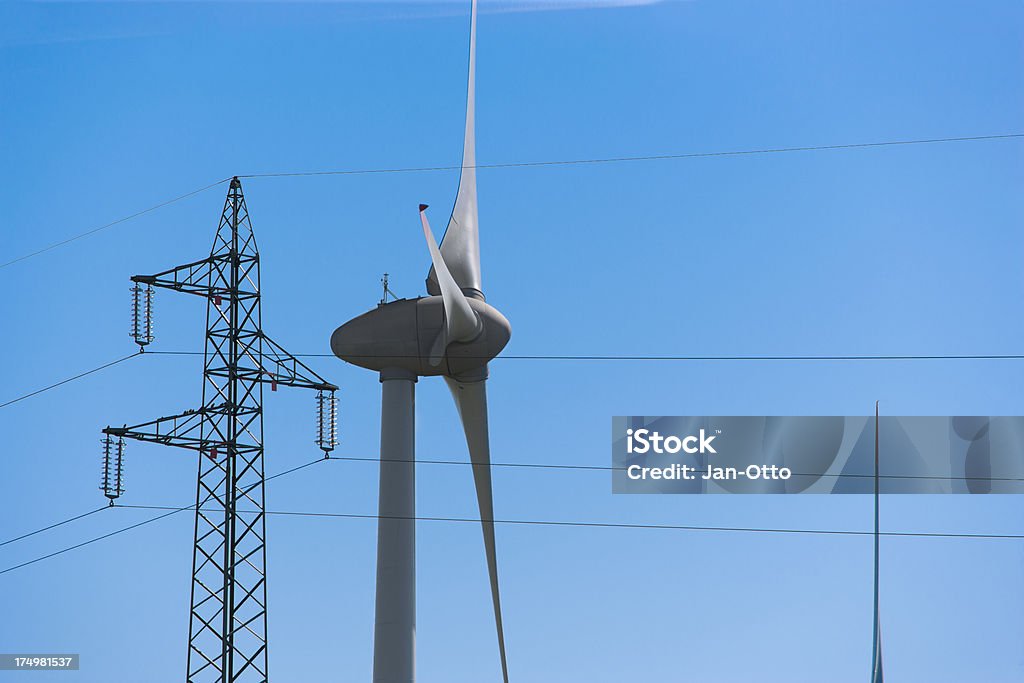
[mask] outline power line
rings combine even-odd
[[[881,147],[1014,139],[1024,137],[1024,133],[903,140],[827,145],[667,154],[564,160],[549,160],[530,162],[512,162],[476,165],[476,169],[501,169],[600,164],[716,157],[759,155],[813,151],[842,150]],[[225,178],[215,182],[88,230],[0,264],[1,269],[94,234],[208,190],[230,180]],[[242,175],[238,178],[265,178],[333,175],[353,175],[434,172],[460,170],[462,166],[428,166],[312,171],[260,173]]]
[[[317,459],[316,459],[267,477],[266,476],[263,483],[298,471],[328,459],[327,457],[322,457]]]
[[[621,466],[578,465],[569,464],[535,463],[490,462],[489,467],[517,468],[578,471],[591,471],[604,472],[627,471],[629,467]],[[456,465],[473,467],[478,465],[468,461],[429,459],[415,459],[411,461],[402,459],[331,455],[328,460],[376,463],[383,462],[394,462],[436,465]],[[972,481],[983,481],[1024,482],[1024,478],[1016,477],[962,477],[931,475],[891,475],[879,474],[880,479],[909,480]],[[876,474],[836,473],[810,473],[792,472],[793,477],[863,478],[874,478]],[[693,473],[706,473],[705,469],[693,469]]]
[[[0,543],[0,547],[32,536],[66,524],[86,517],[108,508],[108,504],[95,509],[75,516],[50,525],[21,535],[17,537],[9,539]]]
[[[703,152],[656,154],[651,155],[525,162],[512,162],[489,164],[479,164],[470,168],[483,169],[498,169],[597,164],[736,156],[866,148],[1007,139],[1024,137],[1024,133],[903,140],[827,145]],[[412,167],[284,172],[261,173],[240,175],[239,178],[260,178],[338,175],[356,175],[390,173],[407,173],[449,171],[460,170],[462,166],[430,166],[426,167]]]
[[[88,540],[1,570],[0,575],[10,572],[91,544],[168,517],[182,511],[193,510],[197,507],[193,504],[176,508],[164,507],[160,508],[169,511],[165,513],[93,538]],[[98,509],[65,520],[49,526],[23,535],[0,544],[4,545],[41,532],[84,517],[99,511]],[[324,462],[325,458],[316,459],[265,478],[265,482],[296,472],[319,462]],[[129,507],[122,505],[109,505],[99,509],[109,509],[113,507]]]
[[[625,471],[626,467],[540,463],[491,462],[491,467],[600,472]],[[398,460],[374,457],[344,456],[332,455],[328,458],[319,458],[267,477],[266,482],[289,474],[326,460],[375,463],[384,462],[398,462]],[[1024,478],[980,477],[949,477],[934,475],[878,475],[882,479],[969,480],[998,481],[1024,481]],[[83,518],[110,507],[106,505],[2,542],[0,547]],[[474,466],[472,462],[455,460],[425,459],[414,459],[414,464]],[[794,473],[793,476],[820,476],[834,478],[874,478],[874,474],[838,473],[832,474],[825,473],[819,474]],[[180,509],[191,509],[195,506],[187,506]],[[699,473],[704,470],[694,470]]]
[[[139,356],[143,352],[139,351],[78,374],[37,390],[31,392],[10,400],[4,403],[0,404],[0,408],[3,408],[31,397],[66,384],[73,381],[113,366],[132,358]]]
[[[227,182],[231,178],[226,178],[178,196],[164,201],[139,211],[85,231],[68,238],[0,264],[1,269],[59,247],[92,235],[102,231],[190,197]]]
[[[897,360],[1024,360],[1024,354],[987,354],[904,355],[596,355],[592,354],[586,355],[501,355],[491,360],[542,360],[627,361],[689,361],[693,362],[712,361],[850,361]],[[0,408],[5,408],[9,405],[114,366],[142,353],[137,351],[100,366],[1,403]],[[203,351],[146,351],[145,355],[203,355]],[[294,353],[296,358],[334,358],[334,353]],[[387,357],[416,358],[421,356],[387,354]],[[474,356],[461,356],[469,358]]]
[[[599,355],[592,354],[576,355],[553,355],[547,354],[527,355],[503,354],[489,360],[570,361],[650,361],[654,362],[677,361],[703,362],[708,361],[899,361],[926,360],[1024,360],[1024,354],[969,354],[895,355],[891,354],[881,355],[711,355]],[[408,359],[426,358],[428,356],[388,354],[363,354],[357,358],[368,359],[382,357]],[[149,351],[148,354],[178,356],[203,356],[203,351]],[[295,353],[294,357],[313,358],[336,358],[333,353]],[[460,358],[473,359],[486,357],[461,355]]]
[[[712,526],[542,520],[494,520],[495,524],[595,528],[638,529],[721,532],[858,536],[870,536],[875,532],[851,530]],[[99,509],[106,509],[110,507],[168,511],[163,514],[13,566],[0,570],[2,574],[42,561],[159,520],[185,510],[195,510],[195,505],[179,507],[117,504]],[[413,519],[417,521],[428,521],[462,523],[479,523],[480,519],[433,516],[395,517],[366,514],[294,511],[266,511],[266,515],[360,519]],[[881,532],[882,536],[933,538],[1024,539],[1024,535],[1003,534],[905,532]],[[335,457],[319,458],[267,477],[267,481],[290,474],[320,462],[338,459],[357,459]],[[97,509],[6,541],[1,546],[95,513]],[[454,461],[420,461],[415,462],[446,464],[471,464]],[[530,464],[498,463],[494,466],[545,466]],[[580,469],[591,466],[552,466],[545,467],[562,467]],[[252,514],[256,511],[239,511],[239,514]]]
[[[108,533],[62,549],[4,569],[0,571],[0,575],[16,570],[85,546],[99,541],[162,519],[187,509],[194,508],[195,505],[191,506],[173,509],[169,512]]]
[[[713,526],[576,521],[495,519],[494,524],[594,528],[638,529],[721,532],[855,536],[873,536],[875,531],[758,527]],[[479,524],[481,519],[457,517],[423,516],[393,516],[369,514],[293,511],[275,511],[267,510],[263,513],[269,515],[357,519],[388,519]],[[883,537],[958,538],[1016,540],[1024,539],[1024,534],[998,534],[894,531],[880,533]],[[125,505],[119,504],[114,507],[157,510],[174,509],[164,506],[138,505]],[[253,514],[257,511],[245,510],[238,514]]]

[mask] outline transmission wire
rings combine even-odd
[[[827,145],[684,153],[653,154],[649,155],[562,160],[547,160],[528,162],[513,162],[473,165],[465,168],[484,169],[498,169],[597,164],[686,159],[698,158],[755,155],[896,146],[1007,139],[1024,137],[1024,133],[903,140]],[[256,173],[237,176],[241,178],[260,178],[399,173],[435,172],[461,170],[462,165],[454,166],[402,167],[397,168],[357,169]]]
[[[88,540],[1,570],[0,575],[10,572],[65,553],[165,518],[185,510],[194,510],[196,506],[193,504],[175,508],[165,507],[159,509],[170,510],[165,513],[93,538]],[[95,510],[73,517],[63,521],[4,542],[0,545],[4,545],[89,515],[99,511]],[[284,476],[300,470],[319,462],[323,462],[327,459],[322,457],[316,459],[265,478],[264,482]],[[124,505],[109,505],[99,509],[109,509],[117,507],[129,507]]]
[[[118,364],[132,358],[142,355],[142,351],[138,351],[113,361],[62,380],[55,383],[12,399],[4,403],[0,404],[0,408],[3,408],[39,394],[61,386],[81,378]]]
[[[48,245],[33,252],[28,253],[0,264],[1,269],[59,247],[92,235],[109,228],[128,221],[190,197],[227,182],[231,178],[226,178],[154,205],[126,216],[120,218],[57,242]]]
[[[875,531],[757,527],[708,526],[640,523],[546,520],[495,519],[494,524],[600,528],[680,530],[685,531],[730,532],[788,534],[857,536],[873,536]],[[471,523],[481,523],[479,518],[429,516],[402,516],[348,513],[266,510],[263,514],[270,515],[359,519],[379,519]],[[960,538],[1014,540],[1024,539],[1024,534],[994,534],[938,532],[911,532],[894,531],[880,533],[883,537]],[[126,505],[114,507],[157,510],[176,509],[164,506],[148,505]],[[239,510],[237,514],[257,514],[256,510]]]
[[[513,162],[475,165],[471,167],[478,169],[503,169],[633,162],[788,153],[811,151],[839,150],[961,142],[1014,139],[1024,137],[1024,133],[1001,134],[887,141],[826,145],[684,153],[656,154],[649,155],[563,160],[546,160],[530,162]],[[51,244],[0,264],[1,269],[97,233],[200,193],[229,181],[230,177],[215,182]],[[270,178],[311,176],[433,172],[461,170],[462,166],[428,166],[424,167],[409,167],[258,173],[239,175],[239,178]]]

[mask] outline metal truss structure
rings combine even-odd
[[[194,450],[199,454],[187,668],[187,683],[265,683],[268,679],[265,516],[264,512],[263,385],[305,388],[317,391],[318,425],[317,444],[327,455],[335,444],[336,388],[268,337],[262,330],[260,300],[260,259],[239,179],[231,181],[211,253],[207,258],[152,275],[134,276],[132,333],[141,348],[152,341],[152,288],[158,287],[206,298],[207,316],[202,407],[143,423],[104,429],[106,461],[116,457],[116,468],[106,467],[103,489],[112,502],[123,491],[119,475],[125,438]]]

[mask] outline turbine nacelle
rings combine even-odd
[[[446,326],[445,306],[441,295],[413,299],[404,299],[384,304],[353,319],[336,329],[331,338],[331,349],[336,356],[354,365],[376,371],[393,368],[406,370],[418,376],[442,376],[485,379],[487,362],[499,354],[511,338],[511,325],[499,311],[482,300],[466,297],[467,304],[479,322],[480,330],[470,341],[450,341],[439,358],[433,355],[439,336],[445,334]]]

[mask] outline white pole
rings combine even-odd
[[[382,394],[381,451],[375,617],[373,673],[373,683],[413,683],[415,678],[415,440],[415,375],[403,370],[385,370],[381,372]]]

